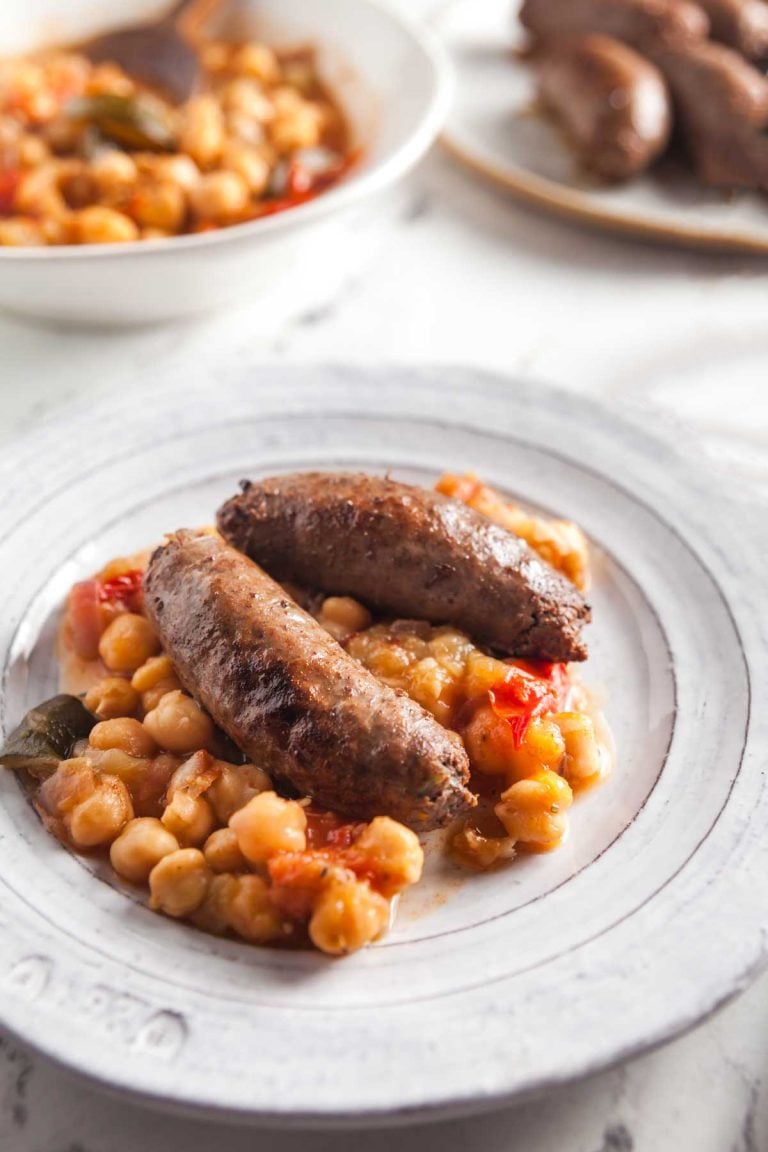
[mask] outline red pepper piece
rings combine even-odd
[[[504,679],[497,687],[489,691],[491,705],[496,715],[506,720],[512,730],[515,747],[520,747],[531,721],[539,715],[558,709],[567,689],[567,669],[565,665],[540,662],[516,661],[508,665],[509,670]]]
[[[21,178],[21,172],[18,170],[9,170],[0,172],[0,216],[8,216],[13,215],[15,197]]]

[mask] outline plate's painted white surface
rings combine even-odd
[[[524,29],[516,22],[512,0],[455,0],[441,13],[438,25],[457,69],[457,88],[443,138],[449,149],[470,167],[529,202],[564,215],[612,229],[699,246],[768,252],[768,197],[741,193],[729,198],[720,191],[702,187],[681,162],[664,161],[656,170],[622,186],[603,186],[582,171],[555,125],[535,112],[535,79],[532,67],[515,53],[526,41]]]
[[[743,985],[763,959],[766,884],[765,799],[761,785],[766,721],[757,713],[747,734],[750,691],[765,692],[765,617],[760,544],[738,508],[721,500],[673,448],[582,400],[473,373],[270,368],[242,378],[190,378],[92,410],[87,404],[17,445],[0,467],[6,497],[0,535],[5,584],[3,720],[5,727],[54,686],[50,643],[53,614],[72,579],[178,525],[205,522],[239,476],[297,467],[362,466],[426,482],[443,468],[470,468],[538,505],[581,521],[599,549],[589,680],[605,685],[620,752],[614,779],[576,804],[570,842],[557,854],[527,859],[505,873],[417,890],[383,945],[341,962],[216,940],[157,917],[46,836],[10,774],[0,778],[0,980],[3,1023],[53,1056],[107,1084],[173,1104],[289,1121],[369,1118],[481,1107],[597,1068],[685,1028]]]

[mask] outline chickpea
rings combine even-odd
[[[264,84],[269,85],[277,83],[280,78],[280,65],[276,55],[271,49],[264,45],[256,42],[249,42],[236,49],[231,57],[230,66],[233,71],[242,75],[252,77]]]
[[[157,752],[157,746],[149,733],[138,720],[126,717],[103,720],[97,724],[90,733],[89,740],[91,747],[101,750],[118,749],[136,758],[149,758]]]
[[[76,757],[60,762],[56,771],[43,782],[38,793],[38,801],[47,812],[55,816],[64,816],[94,793],[96,786],[96,775],[86,758]]]
[[[512,840],[532,848],[544,851],[554,848],[561,842],[567,829],[566,811],[572,804],[572,793],[567,781],[549,769],[542,769],[535,776],[518,781],[503,793],[499,802],[495,807],[495,812]]]
[[[14,207],[16,211],[40,217],[50,215],[57,217],[67,216],[69,210],[59,187],[61,173],[71,169],[66,161],[49,161],[24,173],[16,190],[14,201]]]
[[[134,690],[141,695],[141,701],[145,711],[151,711],[156,707],[163,695],[181,688],[181,686],[170,659],[165,653],[152,657],[143,664],[135,671],[131,680],[131,685]]]
[[[445,667],[449,670],[455,679],[460,679],[464,677],[468,658],[475,650],[470,640],[463,634],[450,628],[436,628],[429,642],[429,648],[432,655]],[[465,695],[473,695],[465,689]]]
[[[79,243],[123,243],[138,239],[139,232],[136,224],[127,215],[108,207],[93,205],[77,213],[75,219],[75,237]]]
[[[552,720],[558,727],[564,739],[565,751],[563,767],[563,775],[574,790],[585,786],[599,778],[603,771],[604,758],[601,747],[596,735],[593,720],[587,713],[570,712],[553,715]]]
[[[67,214],[58,218],[50,217],[43,219],[39,222],[45,241],[48,245],[57,245],[68,244],[72,242],[72,224],[71,217]]]
[[[363,882],[337,879],[333,880],[320,894],[309,923],[309,935],[316,947],[327,954],[340,955],[358,950],[377,938],[384,932],[388,924],[389,914],[389,902]]]
[[[153,687],[142,693],[141,698],[141,705],[145,714],[154,711],[164,696],[181,688],[180,680],[173,674],[166,679],[161,680]]]
[[[136,814],[143,816],[160,816],[164,807],[167,790],[170,780],[180,765],[178,758],[162,753],[149,761],[142,761],[142,771],[134,778],[127,782],[132,796]]]
[[[124,97],[130,97],[135,91],[135,84],[117,65],[107,62],[94,67],[86,81],[85,88],[87,95],[95,95],[106,94]]]
[[[274,111],[272,103],[264,93],[260,84],[254,80],[243,77],[231,80],[220,88],[219,95],[226,116],[235,114],[247,117],[253,121],[259,123],[265,122],[272,118]]]
[[[300,852],[306,849],[306,818],[303,808],[294,801],[283,799],[273,792],[262,792],[253,798],[230,818],[229,826],[235,831],[240,848],[247,860],[254,864],[261,864],[278,852]]]
[[[167,156],[153,157],[153,173],[157,178],[171,182],[187,193],[196,185],[200,178],[200,171],[192,158],[182,154]]]
[[[179,849],[178,841],[157,819],[146,817],[131,820],[112,844],[110,851],[110,859],[113,867],[119,875],[134,883],[143,883],[147,881],[150,873],[157,863],[166,856]]]
[[[30,247],[44,245],[46,241],[44,231],[38,222],[24,217],[12,217],[0,221],[0,246],[7,247]]]
[[[489,703],[478,708],[463,733],[464,741],[473,766],[484,773],[492,775],[505,775],[511,780],[521,780],[533,775],[541,768],[557,769],[561,764],[565,751],[565,744],[559,728],[548,718],[536,718],[529,724],[522,742],[516,745],[512,728],[502,717],[498,717]]]
[[[170,752],[183,755],[208,747],[213,740],[214,730],[212,722],[192,698],[177,690],[164,695],[153,710],[148,713],[144,720],[144,726],[159,746]]]
[[[16,95],[21,98],[27,98],[33,95],[45,86],[45,73],[41,63],[27,59],[20,58],[5,62],[3,79],[13,88]]]
[[[511,728],[501,717],[497,716],[490,704],[485,704],[478,707],[462,733],[463,738],[472,766],[485,774],[505,776],[508,772],[510,757],[515,752],[514,739]]]
[[[85,754],[89,762],[97,773],[114,775],[120,778],[127,787],[132,797],[142,791],[145,778],[151,769],[152,760],[133,756],[119,748],[95,749],[89,746]]]
[[[190,192],[190,200],[193,211],[199,219],[220,223],[232,222],[245,210],[249,201],[249,192],[246,183],[238,173],[221,169],[203,176],[198,185]]]
[[[281,155],[300,149],[317,147],[320,143],[322,127],[322,116],[317,106],[303,99],[292,89],[286,89],[282,99],[275,92],[276,115],[269,127],[270,140]]]
[[[512,780],[521,780],[534,774],[541,768],[548,768],[557,771],[562,763],[565,753],[565,742],[560,728],[548,717],[540,717],[530,721],[520,746],[510,751],[508,773]]]
[[[372,622],[372,617],[366,608],[357,601],[350,597],[328,597],[323,601],[318,618],[323,627],[337,640],[342,641],[370,626]]]
[[[201,906],[207,894],[212,875],[203,855],[197,848],[182,848],[165,856],[157,863],[149,874],[150,897],[150,907],[176,918],[187,916]]]
[[[419,660],[409,673],[407,690],[410,696],[430,712],[444,725],[448,725],[452,715],[458,687],[456,679],[446,667],[442,665],[432,656]]]
[[[415,833],[390,817],[382,816],[374,819],[365,829],[355,844],[355,850],[361,854],[374,874],[377,889],[389,898],[420,879],[424,861],[424,853]]]
[[[134,220],[144,227],[158,228],[168,233],[178,232],[184,225],[187,209],[185,192],[176,184],[168,180],[146,180],[141,183],[130,201],[129,210]]]
[[[284,935],[283,920],[271,901],[267,884],[261,877],[252,874],[235,876],[235,884],[229,893],[228,924],[240,937],[257,944],[265,944]]]
[[[27,168],[35,168],[50,158],[50,151],[46,143],[41,137],[33,135],[24,135],[19,142],[18,149],[18,158],[21,166]]]
[[[121,199],[133,189],[138,179],[138,171],[136,163],[130,155],[118,149],[109,149],[98,153],[91,162],[90,171],[101,196],[114,200]]]
[[[179,135],[179,150],[192,158],[198,166],[204,169],[213,165],[218,158],[225,143],[224,119],[222,111],[216,99],[209,95],[201,95],[189,101],[183,111],[181,127]]]
[[[99,641],[99,654],[105,665],[112,671],[132,673],[160,648],[158,639],[150,623],[145,617],[132,613],[120,613],[108,624]]]
[[[271,168],[275,165],[277,155],[267,141],[265,129],[263,123],[244,113],[234,110],[226,111],[225,120],[226,129],[231,141],[238,142],[257,150]],[[236,168],[236,164],[226,166]]]
[[[222,828],[212,832],[208,837],[203,849],[206,860],[213,871],[217,873],[238,872],[247,868],[247,862],[239,846],[235,831],[230,828]]]
[[[251,798],[259,793],[272,790],[272,781],[264,770],[251,763],[237,766],[218,761],[217,765],[220,769],[219,775],[208,791],[207,797],[213,806],[217,819],[225,824],[235,812],[244,807]]]
[[[54,117],[58,110],[58,103],[56,95],[46,86],[36,92],[29,94],[25,104],[25,109],[28,119],[34,124],[42,124]]]
[[[161,818],[163,826],[175,836],[181,845],[195,847],[203,843],[212,831],[215,822],[212,808],[202,796],[194,797],[182,791],[176,791],[165,809]]]
[[[88,691],[85,697],[84,702],[87,709],[104,720],[111,720],[116,718],[133,716],[136,712],[140,703],[138,694],[129,681],[121,677],[106,677],[101,680]]]
[[[222,162],[225,168],[232,171],[241,177],[245,183],[251,195],[256,196],[262,195],[266,189],[270,179],[270,165],[266,159],[259,151],[240,142],[236,141],[227,144],[222,155]]]
[[[467,697],[473,699],[485,695],[488,691],[498,687],[505,679],[509,672],[509,667],[502,662],[473,649],[467,656],[464,686],[464,690]]]
[[[64,155],[77,150],[83,135],[82,125],[77,121],[63,113],[59,113],[46,123],[43,129],[43,134],[46,144],[52,152],[58,155]]]
[[[451,838],[451,847],[460,862],[480,871],[485,871],[500,863],[512,860],[516,854],[514,842],[508,837],[490,836],[466,823]]]
[[[95,789],[88,797],[75,806],[69,817],[69,831],[72,839],[77,847],[90,848],[108,844],[115,840],[123,828],[134,816],[131,799],[124,782],[114,775],[105,775],[97,783]]]
[[[211,877],[207,892],[202,903],[191,916],[193,923],[204,931],[219,934],[225,932],[229,926],[229,917],[231,905],[237,889],[237,876],[227,873],[214,873]]]
[[[45,62],[49,82],[55,89],[69,92],[73,95],[82,93],[91,70],[91,64],[86,58],[79,54],[68,52],[60,52]]]
[[[208,42],[200,46],[200,56],[203,67],[207,73],[225,72],[228,68],[232,49],[230,45],[223,42]]]

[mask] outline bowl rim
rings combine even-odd
[[[398,28],[421,54],[423,65],[431,71],[431,92],[407,138],[384,160],[361,172],[353,168],[351,176],[309,201],[272,215],[206,232],[124,243],[21,247],[0,247],[0,261],[29,262],[100,260],[112,257],[127,258],[141,254],[171,255],[177,251],[235,244],[239,241],[282,232],[296,225],[308,224],[347,207],[386,188],[411,169],[436,140],[447,117],[454,89],[454,73],[449,54],[435,30],[379,0],[357,0],[358,5],[369,9]]]

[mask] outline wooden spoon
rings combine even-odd
[[[180,27],[182,16],[190,9],[199,5],[202,0],[177,0],[161,19],[148,23],[123,27],[93,38],[81,46],[81,51],[94,63],[114,63],[124,70],[128,75],[144,82],[172,100],[181,103],[189,97],[199,83],[201,70],[197,54],[184,37]],[[204,0],[205,19],[222,0]]]

